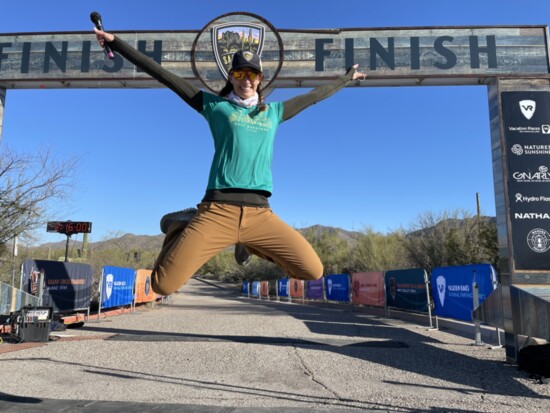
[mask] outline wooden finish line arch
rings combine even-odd
[[[202,88],[219,91],[224,82],[224,66],[236,48],[248,48],[261,54],[267,83],[270,88],[309,88],[323,84],[342,74],[346,68],[357,62],[368,75],[367,79],[354,82],[350,87],[437,85],[485,85],[488,90],[499,251],[501,264],[501,285],[496,296],[485,301],[492,305],[476,315],[505,330],[507,359],[516,360],[518,334],[550,339],[550,171],[550,60],[548,26],[356,28],[308,30],[276,29],[264,18],[248,13],[232,13],[215,18],[200,30],[168,31],[112,31],[169,70]],[[107,61],[92,32],[84,32],[0,34],[0,143],[6,92],[10,89],[91,88],[157,88],[165,87],[118,56]]]

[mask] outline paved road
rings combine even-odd
[[[182,292],[174,296],[171,304],[85,324],[83,328],[60,331],[61,338],[43,345],[10,352],[0,351],[0,412],[21,413],[50,412],[282,412],[361,411],[422,412],[448,411],[459,412],[550,412],[550,386],[537,383],[515,367],[505,363],[504,349],[491,350],[486,346],[474,346],[472,326],[450,322],[438,331],[427,331],[425,320],[410,322],[401,317],[388,319],[373,310],[357,312],[350,309],[252,300],[238,297],[236,289],[192,279]]]

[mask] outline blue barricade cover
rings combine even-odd
[[[289,286],[290,280],[289,278],[286,278],[278,280],[277,286],[278,290],[278,296],[281,297],[288,297],[289,295]]]
[[[252,282],[252,287],[250,293],[251,296],[258,297],[260,296],[260,281],[256,281]]]
[[[242,292],[244,295],[248,295],[249,293],[249,287],[250,285],[248,281],[244,281],[242,284]]]
[[[419,268],[415,269],[394,270],[385,272],[386,306],[409,310],[423,312],[428,312],[427,281],[427,275],[424,269]]]
[[[23,291],[37,295],[39,274],[43,274],[44,285],[42,306],[52,307],[54,312],[61,312],[89,308],[91,299],[92,289],[92,267],[87,264],[73,263],[44,260],[36,260],[28,259],[23,261],[22,270],[22,279]]]
[[[335,274],[331,275],[327,275],[325,278],[325,286],[326,296],[327,300],[349,302],[350,300],[350,280],[348,274]]]
[[[434,268],[430,277],[432,293],[435,306],[434,315],[467,321],[472,321],[473,302],[473,284],[475,280],[478,284],[479,298],[479,305],[483,302],[494,289],[496,282],[496,274],[494,268],[489,264],[477,264],[473,265]]]
[[[103,267],[103,279],[101,289],[101,308],[109,308],[131,304],[133,297],[133,293],[135,278],[135,270],[132,268],[127,268],[108,266]]]

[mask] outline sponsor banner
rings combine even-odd
[[[550,160],[550,92],[536,91],[525,92],[505,92],[501,94],[505,144],[508,154],[506,158],[508,174],[508,191],[512,246],[515,270],[550,270]]]
[[[480,306],[493,290],[496,283],[496,274],[492,266],[488,264],[476,264],[472,265],[434,268],[430,277],[431,283],[432,295],[434,299],[435,307],[434,314],[438,316],[467,321],[472,321],[473,303],[473,284],[475,280],[478,284],[479,298]]]
[[[247,281],[243,281],[242,286],[242,294],[248,296],[249,294],[250,283]]]
[[[260,284],[260,295],[263,297],[269,297],[269,282],[267,281],[261,281]]]
[[[305,295],[306,299],[324,300],[324,277],[319,278],[321,279],[306,281],[305,284]]]
[[[138,269],[135,275],[135,303],[142,303],[156,301],[157,295],[153,290],[151,284],[151,278],[152,270]]]
[[[135,270],[132,268],[127,268],[108,266],[104,266],[101,288],[101,308],[109,308],[127,305],[132,303],[133,298],[133,291],[135,279]]]
[[[250,296],[256,297],[260,297],[260,281],[253,281],[251,287]]]
[[[384,277],[383,272],[364,272],[360,273],[356,273],[352,274],[352,302],[355,304],[359,304],[373,306],[384,307],[385,303],[384,288]]]
[[[289,278],[279,279],[277,285],[278,285],[277,289],[279,298],[280,297],[288,297],[289,295]]]
[[[325,288],[327,300],[349,302],[350,300],[350,283],[348,274],[335,274],[333,275],[327,275],[325,278]]]
[[[303,280],[292,279],[291,277],[289,286],[290,288],[290,297],[293,298],[303,298],[304,294]]]
[[[41,260],[32,260],[24,260],[22,268],[23,286],[24,291],[36,295],[38,291],[38,286],[37,282],[41,273],[43,275],[44,285],[42,306],[48,307],[52,307],[54,312],[62,312],[85,308],[89,308],[91,299],[92,287],[92,267],[87,264],[72,263],[55,261]]]
[[[427,275],[425,269],[406,269],[404,270],[395,270],[386,272],[385,276],[386,296],[386,300],[387,306],[392,307],[409,310],[423,312],[428,312],[428,301],[426,289]]]

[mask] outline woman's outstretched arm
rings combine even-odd
[[[332,95],[347,85],[351,81],[358,79],[366,79],[366,74],[357,71],[358,65],[356,64],[349,69],[344,75],[327,84],[317,87],[309,92],[290,99],[284,102],[283,121],[288,120],[306,108]]]
[[[165,69],[155,61],[147,56],[141,53],[124,41],[112,34],[94,28],[98,42],[103,47],[105,43],[108,43],[112,50],[116,51],[129,61],[157,80],[165,85],[175,92],[187,103],[197,111],[202,111],[202,91],[186,80]]]

